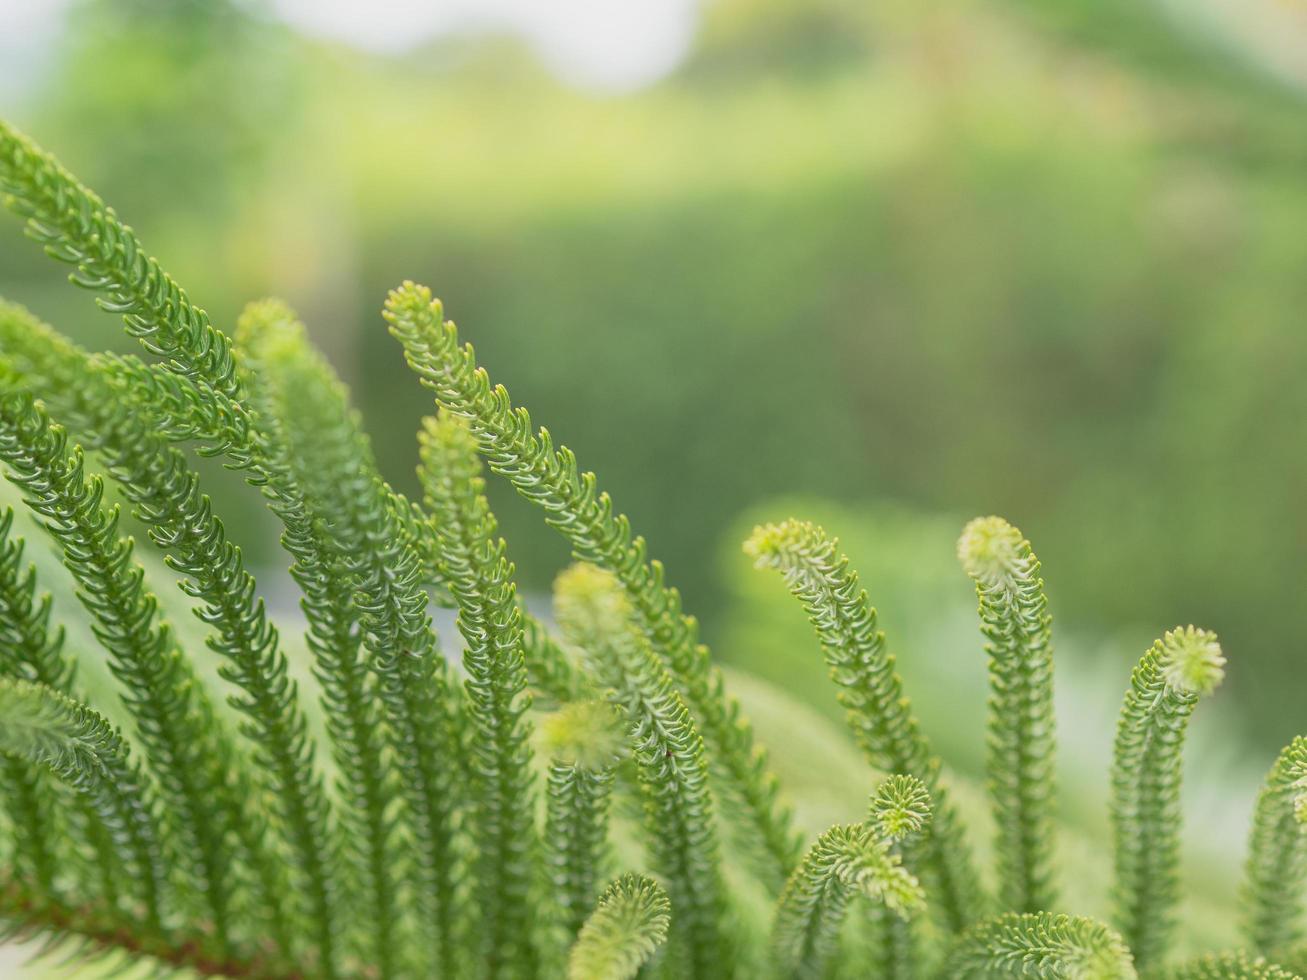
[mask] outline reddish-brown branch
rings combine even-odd
[[[105,953],[116,951],[139,957],[147,957],[168,965],[191,970],[203,976],[233,978],[257,978],[261,980],[303,980],[303,973],[256,952],[217,956],[201,936],[171,930],[164,934],[137,933],[118,916],[111,916],[104,908],[91,905],[75,906],[35,895],[9,874],[0,872],[0,919],[12,926],[15,938],[43,936],[62,936],[87,942],[96,949]]]

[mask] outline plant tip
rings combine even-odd
[[[1029,546],[1020,531],[1000,516],[978,517],[967,524],[958,542],[957,551],[959,560],[967,574],[983,586],[990,588],[1012,588],[1017,581],[1030,573],[1032,558]]]
[[[1170,630],[1159,642],[1163,655],[1161,665],[1166,684],[1173,690],[1202,696],[1211,693],[1222,682],[1226,660],[1214,633],[1191,626]]]

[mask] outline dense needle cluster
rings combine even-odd
[[[19,307],[0,303],[0,470],[61,559],[77,598],[58,605],[27,560],[16,513],[0,510],[0,921],[9,936],[78,945],[77,955],[227,977],[673,978],[814,977],[1290,978],[1307,959],[1301,928],[1307,869],[1307,741],[1296,739],[1277,760],[1257,801],[1243,897],[1246,948],[1175,963],[1170,943],[1177,908],[1181,754],[1190,713],[1222,680],[1225,660],[1215,636],[1189,626],[1167,633],[1141,658],[1124,697],[1111,769],[1115,913],[1110,924],[1062,912],[1056,878],[1052,626],[1038,560],[1019,530],[994,516],[967,525],[957,554],[976,587],[989,672],[988,774],[994,812],[997,891],[982,884],[947,773],[915,717],[867,594],[834,538],[797,519],[757,528],[745,546],[760,567],[777,571],[809,616],[853,735],[869,761],[866,814],[802,842],[765,755],[663,571],[593,476],[494,385],[427,288],[405,282],[388,297],[383,317],[436,406],[419,434],[421,502],[397,494],[379,474],[368,437],[345,389],[291,310],[272,300],[249,305],[230,336],[219,330],[104,203],[19,132],[0,122],[0,192],[36,240],[137,337],[151,359],[86,352]],[[305,643],[286,643],[197,474],[194,456],[217,457],[259,491],[277,524],[303,610]],[[556,580],[554,628],[526,611],[484,490],[483,464],[539,507],[578,560]],[[207,636],[207,650],[182,649],[107,490],[111,482],[171,571]],[[432,602],[456,607],[462,663],[446,658],[431,623]],[[76,666],[98,656],[108,664],[118,705],[83,687]],[[61,623],[86,623],[100,649],[70,649]],[[302,647],[315,684],[295,681]]]

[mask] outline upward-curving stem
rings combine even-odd
[[[988,748],[987,772],[997,828],[996,839],[1000,904],[1006,910],[1029,913],[1057,906],[1052,867],[1055,748],[1053,706],[1053,672],[1050,621],[1039,563],[1021,532],[1000,517],[985,517],[969,522],[958,543],[958,556],[966,572],[976,582],[980,617],[989,661]]]
[[[1307,883],[1307,739],[1299,735],[1282,751],[1267,777],[1256,803],[1250,840],[1243,897],[1245,908],[1245,934],[1251,948],[1268,955],[1273,955],[1303,940],[1304,887]]]
[[[524,716],[530,705],[523,648],[523,630],[512,564],[486,499],[475,441],[463,419],[444,415],[426,421],[421,437],[420,481],[437,530],[440,571],[459,608],[457,624],[465,642],[463,662],[466,673],[467,711],[474,735],[470,748],[477,785],[472,830],[478,846],[477,886],[481,915],[482,960],[491,979],[534,974],[537,959],[532,941],[530,895],[536,843],[529,721]]]
[[[670,676],[632,620],[632,609],[615,575],[591,565],[577,564],[560,575],[556,585],[556,613],[565,633],[583,652],[599,680],[613,691],[613,702],[626,712],[629,738],[638,765],[645,802],[649,846],[661,873],[666,877],[676,916],[673,933],[687,954],[683,974],[702,980],[730,977],[732,970],[726,947],[726,908],[711,795],[708,790],[704,744]]]
[[[426,288],[409,282],[390,294],[384,312],[391,331],[403,346],[408,363],[446,410],[467,420],[491,469],[510,480],[520,493],[546,511],[546,521],[568,540],[576,557],[611,570],[625,591],[638,624],[670,671],[701,726],[715,765],[723,774],[723,800],[742,816],[748,853],[759,857],[757,864],[765,883],[777,890],[797,860],[799,846],[788,811],[778,800],[778,785],[736,701],[726,693],[721,673],[711,665],[707,649],[699,642],[697,621],[682,612],[679,593],[664,583],[662,564],[648,559],[644,539],[633,536],[626,516],[616,513],[610,497],[598,490],[593,473],[579,473],[574,456],[566,447],[555,447],[546,429],[534,433],[526,410],[514,407],[504,387],[492,387],[485,370],[477,367],[471,345],[460,345],[455,324],[444,320],[442,308]]]
[[[228,338],[210,323],[207,312],[192,303],[183,289],[145,251],[136,236],[96,194],[85,187],[53,157],[7,123],[0,121],[0,192],[8,209],[27,219],[28,234],[43,245],[50,256],[75,267],[72,282],[100,293],[99,305],[107,311],[122,314],[128,330],[150,352],[165,358],[171,368],[187,376],[203,380],[226,396],[236,398],[241,393]]]
[[[913,775],[926,784],[934,804],[934,820],[923,845],[925,860],[924,872],[933,900],[947,927],[957,932],[979,914],[981,899],[958,814],[940,775],[941,763],[918,724],[886,648],[884,634],[877,627],[876,614],[849,563],[820,528],[808,522],[793,520],[756,528],[744,547],[760,566],[780,571],[791,591],[802,604],[816,630],[851,729],[871,764],[883,771]]]
[[[1187,723],[1199,699],[1215,690],[1223,676],[1225,659],[1214,634],[1189,626],[1166,633],[1143,657],[1132,673],[1131,686],[1126,692],[1115,739],[1112,774],[1112,821],[1115,861],[1115,923],[1129,945],[1141,970],[1155,966],[1165,953],[1173,927],[1178,893],[1181,757]]]
[[[1062,980],[1135,980],[1137,974],[1130,950],[1120,936],[1107,926],[1088,918],[1040,912],[1036,913],[1009,913],[977,923],[963,935],[950,952],[940,976],[954,980],[1004,980],[1020,978],[1058,978]]]

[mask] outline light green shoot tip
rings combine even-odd
[[[622,713],[616,706],[601,700],[584,700],[566,705],[543,720],[541,730],[547,753],[554,760],[594,772],[602,770],[616,763],[622,755],[625,745]]]
[[[978,517],[967,524],[958,542],[957,551],[959,560],[967,574],[983,586],[990,588],[1013,588],[1019,580],[1028,577],[1034,560],[1028,543],[1018,529],[999,516]]]
[[[932,813],[929,794],[924,784],[914,776],[897,774],[885,779],[878,787],[872,798],[870,806],[870,818],[872,824],[883,838],[892,842],[900,841],[921,831],[929,821]]]
[[[1214,633],[1189,626],[1167,632],[1158,643],[1161,655],[1160,666],[1165,683],[1174,691],[1204,696],[1211,693],[1222,682],[1226,660]]]
[[[581,561],[560,572],[555,581],[554,594],[556,616],[565,629],[572,624],[588,624],[598,622],[608,624],[628,620],[630,612],[630,604],[616,576],[609,571]]]

